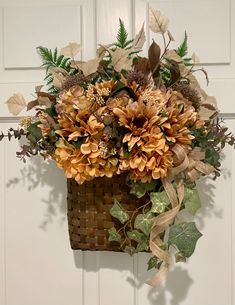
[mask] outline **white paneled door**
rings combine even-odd
[[[205,180],[200,181],[201,197],[204,204],[197,217],[197,223],[204,235],[198,243],[196,251],[187,264],[178,263],[170,272],[165,285],[152,289],[144,283],[147,276],[146,268],[147,254],[141,254],[130,257],[124,253],[72,251],[69,245],[66,216],[66,182],[62,172],[53,163],[45,164],[38,157],[24,164],[15,158],[15,152],[19,147],[20,143],[4,141],[0,145],[0,305],[190,305],[235,305],[233,297],[235,268],[235,207],[235,194],[234,190],[235,174],[235,152],[229,147],[225,150],[222,175],[217,181]],[[4,102],[13,93],[22,92],[26,98],[30,98],[36,84],[41,84],[45,71],[39,68],[40,62],[35,50],[39,44],[52,48],[65,46],[68,42],[77,41],[82,45],[81,59],[89,59],[93,57],[98,43],[110,43],[115,38],[119,17],[124,20],[131,38],[145,21],[148,44],[154,38],[161,44],[160,38],[148,33],[148,5],[158,8],[171,19],[171,32],[177,41],[181,41],[186,28],[189,38],[190,52],[195,51],[208,70],[211,81],[207,91],[218,98],[218,104],[227,125],[235,132],[235,0],[116,0],[0,0],[0,130],[4,130],[17,123],[17,119],[10,115]]]

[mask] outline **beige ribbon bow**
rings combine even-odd
[[[211,165],[203,163],[202,161],[205,157],[205,153],[199,148],[194,148],[190,153],[178,143],[172,149],[175,155],[175,162],[176,166],[170,170],[167,178],[162,179],[162,183],[171,204],[171,209],[155,217],[150,234],[150,249],[153,255],[159,258],[163,262],[160,269],[153,277],[146,281],[146,283],[154,287],[162,282],[168,272],[169,268],[170,257],[169,252],[162,249],[161,246],[163,242],[160,236],[173,222],[180,209],[184,196],[183,174],[187,175],[191,180],[195,180],[199,178],[201,174],[210,174],[214,169]],[[173,179],[176,183],[176,189],[172,183]]]

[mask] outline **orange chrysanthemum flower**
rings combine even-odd
[[[190,133],[189,127],[194,126],[196,128],[200,128],[203,124],[194,108],[188,100],[184,99],[182,95],[177,92],[172,92],[169,98],[167,106],[165,111],[166,111],[168,118],[165,125],[162,128],[167,140],[172,143],[178,143],[185,146],[190,145],[194,137]]]
[[[146,104],[142,101],[134,102],[131,99],[126,107],[121,109],[119,108],[114,108],[113,113],[118,117],[120,126],[125,127],[126,131],[125,135],[123,139],[123,143],[127,143],[130,152],[135,145],[141,146],[143,142],[146,138],[148,139],[151,133],[151,129],[155,126],[159,126],[164,123],[166,119],[159,116],[157,106],[153,104]]]

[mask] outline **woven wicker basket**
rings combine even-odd
[[[100,250],[119,251],[120,244],[108,241],[108,230],[115,225],[118,230],[122,225],[110,215],[109,211],[113,204],[114,197],[119,200],[125,209],[130,212],[136,210],[136,207],[143,205],[145,201],[144,197],[139,200],[134,196],[129,194],[130,189],[126,184],[126,175],[119,175],[112,178],[98,178],[80,185],[78,185],[76,181],[72,179],[67,180],[68,195],[67,199],[68,207],[68,220],[70,241],[72,249],[93,250]]]

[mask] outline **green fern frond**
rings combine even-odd
[[[178,48],[177,50],[177,54],[181,57],[183,57],[187,55],[188,51],[188,37],[186,32],[185,30],[185,35],[184,39],[182,43]]]
[[[48,85],[48,90],[50,93],[55,95],[58,94],[59,90],[53,86],[53,75],[48,70],[52,67],[57,67],[65,69],[68,73],[73,72],[70,66],[72,60],[68,57],[63,56],[65,55],[58,54],[58,49],[56,48],[52,53],[52,50],[45,47],[39,46],[38,48],[37,46],[37,51],[42,60],[42,67],[46,67],[46,76],[44,79],[46,82],[47,87]]]
[[[50,67],[59,67],[64,69],[69,72],[70,70],[70,58],[63,56],[65,55],[60,55],[58,54],[58,50],[56,47],[53,53],[52,50],[45,47],[39,46],[38,48],[37,46],[37,51],[42,60],[43,63],[42,66],[46,67],[47,71]]]
[[[130,49],[132,46],[133,39],[131,40],[126,41],[125,45],[124,43],[124,48],[126,49]]]
[[[119,18],[119,29],[117,35],[117,43],[115,45],[118,47],[123,48],[123,49],[127,47],[131,44],[132,40],[127,40],[128,36],[128,34],[123,21]]]
[[[54,51],[53,58],[54,62],[56,62],[58,53],[58,51],[56,47]]]
[[[160,69],[160,73],[162,77],[164,83],[167,87],[170,83],[171,79],[171,74],[169,69],[165,67],[163,67]]]

